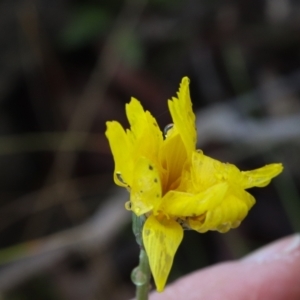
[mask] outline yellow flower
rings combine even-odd
[[[172,265],[174,256],[183,237],[183,228],[190,228],[202,233],[211,230],[225,232],[232,228],[236,228],[245,217],[256,201],[245,189],[253,187],[264,187],[283,170],[282,164],[271,164],[252,171],[241,171],[234,165],[218,161],[207,156],[200,150],[196,150],[196,139],[195,116],[192,110],[189,89],[189,78],[183,77],[177,97],[167,102],[173,121],[173,126],[169,126],[167,132],[162,133],[153,117],[149,111],[145,111],[138,100],[132,98],[130,103],[126,105],[126,112],[131,129],[125,129],[116,121],[107,122],[107,129],[106,133],[114,158],[115,163],[114,180],[117,185],[127,188],[130,192],[130,201],[126,203],[126,208],[131,210],[138,216],[145,214],[147,218],[143,228],[143,243],[149,259],[150,266],[158,292],[163,290]]]

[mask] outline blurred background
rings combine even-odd
[[[130,272],[138,264],[138,249],[131,231],[131,215],[123,207],[128,198],[127,192],[115,186],[112,179],[113,161],[104,133],[106,120],[117,120],[127,127],[124,107],[133,95],[155,116],[163,129],[170,121],[166,100],[176,95],[181,77],[188,76],[191,81],[191,95],[197,119],[198,145],[207,154],[220,160],[233,163],[243,170],[253,169],[272,162],[282,162],[285,168],[283,173],[264,189],[255,188],[250,191],[257,199],[257,203],[239,228],[226,234],[211,232],[204,234],[187,232],[176,256],[169,282],[191,271],[225,260],[238,258],[253,250],[274,240],[300,230],[300,21],[300,2],[295,0],[124,0],[99,1],[43,0],[2,0],[0,4],[0,201],[0,300],[65,300],[128,299],[134,296],[134,287],[130,280]]]

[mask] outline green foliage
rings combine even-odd
[[[81,47],[92,41],[107,31],[112,21],[112,17],[109,12],[100,7],[96,6],[89,5],[87,6],[82,6],[75,8],[71,14],[69,23],[64,27],[59,37],[59,39],[61,46],[68,49]]]
[[[131,31],[128,30],[127,31],[125,27],[124,29],[118,32],[114,40],[114,51],[117,56],[121,59],[123,63],[129,66],[134,67],[140,67],[144,60],[144,50],[141,42],[138,36]]]

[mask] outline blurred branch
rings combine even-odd
[[[268,116],[258,119],[249,117],[250,111],[263,111],[262,106],[276,106],[279,98],[279,105],[284,101],[287,103],[290,96],[299,92],[300,72],[296,71],[287,76],[283,76],[264,84],[260,87],[224,103],[212,105],[206,109],[202,110],[197,113],[197,121],[198,137],[199,147],[211,142],[225,142],[232,145],[227,149],[228,154],[234,152],[234,159],[236,160],[263,153],[274,147],[289,142],[294,143],[299,143],[300,131],[300,111],[299,107],[295,107],[294,103],[286,104],[291,106],[291,113],[277,116]],[[232,151],[232,148],[240,145],[244,145],[243,153],[239,153]],[[237,157],[238,153],[241,157]]]
[[[252,119],[241,115],[229,105],[225,104],[218,104],[210,107],[197,113],[197,118],[198,139],[201,146],[213,141],[222,142],[245,144],[257,149],[263,152],[275,146],[289,141],[298,143],[300,136],[300,113],[291,116],[281,117],[272,117],[259,120]]]
[[[103,186],[107,181],[108,174],[106,175],[90,176],[86,176],[82,178],[78,178],[70,179],[66,181],[57,182],[51,186],[44,187],[42,190],[34,191],[14,200],[10,201],[6,205],[1,206],[0,215],[1,222],[0,223],[0,231],[1,231],[12,225],[17,222],[33,214],[39,213],[61,204],[61,199],[57,197],[63,187],[68,186],[70,191],[76,186],[79,194],[85,197],[89,192],[95,194],[95,187],[99,187],[101,182]],[[44,199],[42,204],[38,206],[34,205],[37,199],[42,192],[48,197]],[[65,203],[74,203],[75,196],[71,193],[64,198]],[[111,182],[111,174],[109,178]]]
[[[120,189],[111,197],[106,200],[105,204],[101,206],[95,214],[85,223],[72,229],[57,233],[42,239],[36,240],[4,249],[0,250],[0,261],[5,262],[12,261],[3,265],[0,271],[0,292],[8,291],[21,282],[38,273],[46,270],[62,259],[71,251],[82,251],[90,253],[103,250],[108,246],[110,242],[120,230],[130,219],[131,214],[128,213],[120,202],[127,197],[126,192]]]
[[[51,132],[33,133],[29,133],[18,135],[0,136],[0,155],[14,154],[18,153],[27,152],[52,151],[63,152],[74,152],[89,151],[100,152],[104,149],[99,149],[99,145],[104,144],[99,141],[102,139],[104,140],[104,136],[100,134],[95,134],[88,132],[79,131],[77,132],[68,131],[66,132]],[[83,139],[87,142],[83,145],[80,141],[84,140]],[[63,139],[67,141],[62,144]]]

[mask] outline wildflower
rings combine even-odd
[[[119,123],[115,121],[107,122],[107,128],[106,135],[109,141],[115,163],[114,180],[117,185],[127,188],[130,193],[130,201],[125,204],[126,208],[133,211],[137,216],[146,215],[146,220],[143,229],[143,243],[149,259],[150,266],[158,292],[163,290],[172,265],[174,256],[183,237],[183,228],[192,229],[202,233],[211,230],[226,232],[230,229],[238,227],[256,201],[245,189],[253,187],[264,187],[283,170],[282,164],[270,164],[258,169],[250,171],[241,171],[234,165],[227,163],[223,163],[207,156],[200,150],[196,150],[196,139],[195,116],[192,110],[189,89],[189,78],[183,77],[177,97],[167,101],[173,122],[172,126],[168,126],[166,132],[162,133],[156,121],[149,111],[145,111],[138,100],[132,98],[130,103],[125,106],[130,128],[125,131]]]

